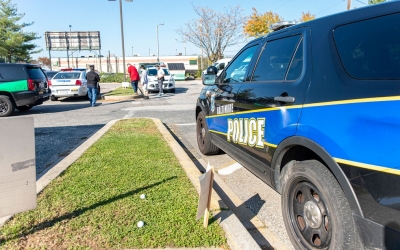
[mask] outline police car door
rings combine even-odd
[[[236,116],[237,121],[241,128],[241,139],[237,142],[254,172],[269,183],[272,172],[270,167],[273,154],[278,145],[282,140],[295,134],[302,107],[310,81],[311,65],[307,70],[307,60],[310,60],[310,55],[306,51],[305,47],[310,45],[307,39],[308,35],[307,30],[294,30],[291,34],[287,32],[280,35],[275,35],[267,37],[266,41],[263,45],[261,53],[254,66],[248,81],[244,82],[236,96],[236,103],[239,107]]]
[[[259,45],[260,41],[258,40],[247,45],[240,51],[226,67],[218,77],[215,85],[209,87],[207,91],[208,101],[210,108],[207,118],[207,122],[208,128],[211,133],[212,142],[220,148],[234,157],[238,153],[236,144],[237,136],[232,134],[232,123],[235,119],[235,113],[238,107],[236,103],[236,95],[246,78],[247,70],[243,66],[248,65],[251,60],[260,48]]]

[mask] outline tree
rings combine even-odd
[[[302,12],[302,15],[299,21],[302,22],[304,22],[308,21],[313,20],[315,19],[315,15],[313,15],[309,12],[306,13]]]
[[[386,2],[386,0],[368,0],[368,3],[369,5],[376,4],[384,2]]]
[[[199,18],[186,23],[184,28],[180,28],[176,31],[180,36],[182,41],[187,41],[202,49],[209,61],[214,62],[224,57],[224,52],[227,47],[233,46],[245,40],[241,31],[245,19],[242,15],[243,11],[238,4],[236,7],[224,8],[224,13],[216,13],[213,9],[206,7],[193,6],[194,11]]]
[[[51,66],[51,62],[49,58],[47,57],[38,57],[37,62],[42,65],[49,67]]]
[[[263,14],[259,14],[255,8],[252,8],[253,12],[251,16],[250,16],[245,24],[244,28],[244,32],[247,36],[254,37],[261,37],[273,31],[271,30],[270,29],[270,25],[283,20],[278,14],[271,12],[273,11],[266,12]]]
[[[23,32],[23,28],[28,27],[34,23],[25,23],[17,24],[26,14],[18,14],[17,11],[16,5],[11,3],[11,0],[0,0],[0,56],[6,58],[7,62],[30,61],[30,53],[37,53],[42,50],[35,50],[38,46],[35,44],[29,43],[33,40],[38,39],[37,33],[31,32]]]

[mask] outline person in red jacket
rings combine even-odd
[[[137,94],[138,86],[138,82],[140,79],[139,73],[138,72],[135,66],[129,63],[127,64],[128,68],[128,74],[130,78],[132,87],[133,91],[134,89],[135,94]]]

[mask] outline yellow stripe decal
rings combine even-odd
[[[218,134],[226,136],[226,133],[221,132],[213,130],[210,130],[208,131],[216,134]]]
[[[249,111],[245,111],[233,113],[222,114],[216,115],[206,116],[206,118],[210,118],[240,114],[256,113],[263,112],[276,111],[284,109],[295,109],[304,107],[305,108],[324,106],[339,105],[350,104],[361,103],[374,102],[395,101],[400,101],[400,96],[392,96],[388,97],[367,98],[339,101],[325,102],[309,104],[299,105],[288,106],[271,108],[267,108],[257,109]]]
[[[371,170],[387,173],[391,174],[400,175],[400,170],[391,168],[384,167],[368,164],[352,161],[342,159],[338,158],[334,158],[334,159],[336,162],[345,164],[353,166]]]
[[[277,145],[269,143],[264,141],[264,144],[270,147],[272,147],[277,148]]]

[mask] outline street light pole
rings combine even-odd
[[[126,73],[125,56],[124,39],[123,19],[122,8],[122,0],[119,0],[120,10],[120,21],[121,31],[122,49],[123,62],[124,78],[125,83],[126,81]],[[127,2],[131,2],[134,0],[124,0]],[[114,0],[107,0],[110,1],[116,1]]]
[[[158,28],[160,25],[164,25],[164,23],[159,23],[161,24],[157,25],[157,62],[159,62],[159,41]]]
[[[133,45],[132,48],[132,58],[134,56],[133,53]]]
[[[125,62],[125,58],[124,41],[124,35],[123,22],[122,5],[122,0],[119,0],[120,8],[120,17],[121,31],[122,47],[123,62],[124,76],[124,82],[126,82],[126,75]]]
[[[74,66],[73,59],[73,53],[71,53],[71,57],[72,55],[71,59],[72,69],[74,67],[73,64]],[[72,25],[69,25],[70,30],[69,37],[71,41],[71,29]]]

